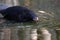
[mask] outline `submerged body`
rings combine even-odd
[[[21,22],[34,21],[38,21],[38,18],[36,14],[32,11],[25,7],[19,6],[12,6],[14,7],[10,7],[2,11],[1,12],[3,16],[4,14],[4,18],[8,20],[14,21]]]

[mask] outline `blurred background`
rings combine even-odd
[[[24,6],[34,11],[38,16],[39,17],[39,22],[36,24],[33,25],[33,23],[25,23],[23,24],[22,23],[20,24],[20,23],[14,23],[14,24],[11,24],[10,22],[7,22],[7,21],[6,22],[0,23],[0,26],[4,28],[8,27],[9,28],[9,27],[14,27],[14,28],[17,28],[17,27],[20,28],[23,27],[23,29],[22,29],[24,31],[23,29],[25,29],[25,26],[27,26],[28,25],[31,26],[30,28],[37,28],[38,29],[42,27],[45,27],[48,28],[51,31],[52,35],[53,35],[52,40],[60,40],[60,0],[0,0],[0,4],[5,4],[8,5],[10,7],[10,6],[16,6],[16,5]],[[21,31],[22,32],[22,35],[23,35],[23,32]],[[22,36],[22,39],[23,39],[23,36]],[[58,35],[57,37],[56,35]],[[1,20],[0,21],[1,22]],[[22,25],[24,25],[22,26]],[[32,26],[31,25],[32,25]],[[58,31],[57,30],[58,30]],[[20,35],[20,34],[19,35]],[[21,38],[21,37],[20,38]],[[40,39],[39,40],[40,40]]]

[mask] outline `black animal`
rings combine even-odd
[[[6,19],[11,21],[22,22],[34,21],[38,21],[38,17],[37,16],[34,12],[29,9],[25,7],[19,6],[15,6],[11,7],[6,8],[8,9],[2,10],[0,12],[4,17]]]

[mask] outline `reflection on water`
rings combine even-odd
[[[42,18],[44,17],[39,17],[40,20],[37,22],[30,22],[18,23],[13,21],[9,21],[4,19],[0,19],[0,28],[23,28],[24,29],[22,33],[21,32],[22,35],[21,36],[23,36],[23,33],[26,29],[27,28],[32,28],[30,29],[35,28],[37,29],[38,27],[38,29],[42,27],[50,27],[54,26],[54,22],[51,17],[51,20],[50,18],[48,19]],[[20,33],[18,34],[20,35]],[[23,38],[25,37],[21,37]],[[13,30],[13,32],[14,32],[14,31]]]
[[[0,19],[0,28],[7,28],[5,27],[10,28],[22,28],[27,27],[38,28],[46,26],[47,27],[51,27],[55,24],[54,23],[53,21],[49,19],[49,20],[41,18],[40,17],[38,22],[25,22],[21,23],[23,22],[19,23],[13,21],[9,21],[4,19]]]
[[[18,23],[13,21],[9,21],[4,19],[0,19],[0,28],[7,28],[5,27],[10,28],[10,27],[15,28],[22,28],[27,27],[31,27],[35,25],[35,26],[39,23],[37,22],[24,22]]]

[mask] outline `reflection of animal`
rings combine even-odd
[[[14,7],[10,7],[6,9],[1,11],[1,14],[4,15],[4,18],[10,20],[21,22],[32,21],[38,21],[38,18],[35,13],[27,8],[19,6],[12,6]]]

